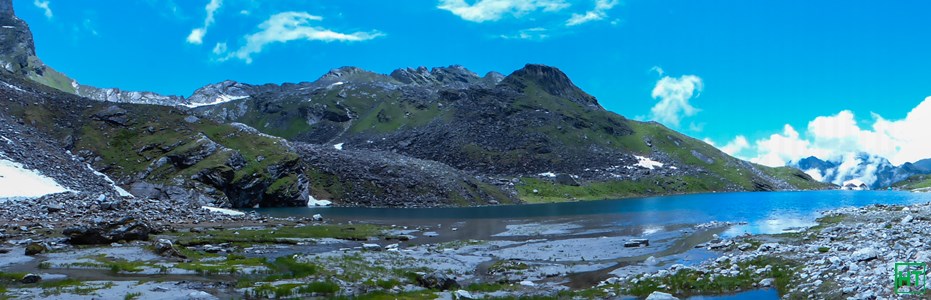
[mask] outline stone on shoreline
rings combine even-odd
[[[40,243],[33,242],[29,244],[28,244],[25,249],[25,255],[30,256],[31,256],[43,253],[43,252],[47,251],[47,247]]]
[[[671,294],[657,291],[655,291],[649,295],[646,299],[647,300],[677,300],[680,298],[675,297]]]
[[[38,283],[42,279],[39,275],[33,274],[30,273],[23,276],[23,278],[19,281],[24,284],[29,284]]]
[[[132,217],[127,217],[116,221],[108,222],[100,222],[95,225],[80,225],[67,228],[62,233],[68,238],[67,242],[76,245],[96,245],[109,244],[121,241],[147,240],[151,231],[150,227],[146,223],[135,221]]]

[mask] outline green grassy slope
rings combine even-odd
[[[931,188],[931,175],[914,175],[903,181],[897,183],[892,186],[893,188],[905,190],[926,189]]]

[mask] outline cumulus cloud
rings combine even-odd
[[[739,135],[719,149],[721,150],[729,155],[733,156],[736,155],[744,150],[749,148],[750,146],[749,142],[745,136]]]
[[[535,11],[553,12],[563,10],[571,5],[565,0],[479,0],[471,4],[468,3],[464,0],[440,0],[438,7],[440,9],[448,11],[461,18],[468,21],[475,22],[495,21],[499,20],[506,15],[510,15],[516,17],[520,17]]]
[[[550,36],[545,28],[539,27],[530,28],[521,30],[516,33],[512,34],[505,34],[499,35],[500,38],[507,39],[535,40],[543,40],[549,38]]]
[[[222,0],[210,0],[210,2],[206,5],[205,9],[206,13],[206,17],[204,21],[204,25],[202,27],[193,29],[188,36],[186,40],[189,43],[198,45],[203,43],[203,38],[206,34],[209,27],[215,23],[215,14],[218,9],[223,5]]]
[[[604,19],[607,17],[607,11],[611,9],[616,6],[620,2],[617,0],[595,0],[595,6],[593,10],[588,11],[583,14],[574,13],[571,18],[566,21],[566,26],[574,26],[579,25],[593,21],[596,21]]]
[[[874,164],[873,160],[887,158],[894,166],[931,157],[931,141],[928,131],[931,126],[931,97],[927,97],[912,110],[903,119],[895,120],[886,119],[877,114],[871,114],[871,126],[861,126],[852,110],[844,110],[832,115],[817,117],[808,122],[804,136],[788,124],[784,125],[783,131],[755,141],[752,146],[757,154],[749,157],[750,161],[770,166],[779,166],[811,156],[826,160],[842,162],[846,164]],[[841,165],[837,171],[842,172],[853,170],[852,166]],[[833,174],[818,174],[823,177]],[[871,182],[869,177],[863,182]]]
[[[50,7],[50,1],[48,0],[34,0],[33,4],[38,8],[43,10],[46,17],[50,19],[53,17],[53,13]]]
[[[233,58],[244,60],[247,64],[252,62],[252,56],[262,52],[267,45],[275,43],[284,43],[297,40],[332,42],[356,42],[369,40],[384,36],[384,34],[378,31],[343,33],[320,27],[310,26],[310,22],[324,20],[319,16],[311,15],[305,12],[284,12],[273,15],[258,26],[261,31],[245,36],[245,45],[219,60],[223,61]]]
[[[700,93],[703,87],[703,82],[698,76],[692,75],[685,75],[677,78],[665,76],[658,80],[652,92],[652,97],[660,100],[657,104],[651,108],[651,119],[655,120],[668,125],[678,126],[682,118],[696,114],[700,110],[692,106],[689,101],[696,95]]]

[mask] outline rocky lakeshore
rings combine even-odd
[[[645,295],[658,291],[657,295],[686,296],[699,292],[715,291],[725,293],[761,288],[777,288],[784,299],[893,299],[903,296],[895,294],[895,264],[908,262],[927,263],[931,260],[931,246],[922,240],[931,233],[928,226],[931,219],[931,203],[911,205],[874,205],[860,208],[850,207],[825,212],[818,225],[801,232],[775,235],[747,236],[707,245],[722,251],[721,256],[696,266],[672,265],[656,272],[611,278],[602,282],[603,291],[615,294]],[[919,287],[900,287],[899,292],[913,292]]]
[[[775,289],[765,297],[792,299],[893,299],[893,265],[897,262],[927,262],[931,248],[921,243],[931,217],[931,204],[854,207],[825,211],[815,227],[778,234],[720,237],[735,224],[719,222],[656,226],[620,226],[593,218],[503,220],[501,225],[489,226],[489,220],[450,220],[442,223],[398,224],[331,221],[324,218],[273,218],[251,213],[230,215],[202,208],[123,198],[117,199],[87,195],[47,196],[29,204],[10,202],[5,217],[16,221],[5,227],[0,254],[0,289],[6,297],[29,299],[50,298],[203,299],[256,298],[467,299],[604,299],[627,298],[670,299]]]

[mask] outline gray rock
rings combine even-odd
[[[202,291],[194,291],[196,292],[192,292],[187,295],[187,299],[196,300],[197,300],[220,299],[206,292]]]
[[[24,284],[29,284],[38,283],[42,279],[39,275],[33,274],[30,273],[23,276],[23,278],[19,281]]]
[[[851,254],[851,259],[862,262],[863,261],[869,261],[877,258],[879,254],[878,251],[871,247],[866,247],[868,248],[863,248],[856,251]]]
[[[578,182],[571,176],[567,174],[560,174],[556,176],[555,181],[559,184],[563,185],[576,186],[580,186],[579,182]]]
[[[30,256],[32,256],[43,253],[43,252],[47,251],[47,247],[41,243],[33,242],[27,245],[25,249],[25,255]]]
[[[766,279],[762,279],[759,283],[759,286],[764,287],[770,287],[773,285],[774,281],[774,279],[772,278],[764,278]]]
[[[437,272],[429,274],[418,273],[418,277],[417,279],[418,283],[421,287],[443,291],[452,289],[460,286],[456,280],[444,274]]]
[[[473,295],[469,292],[464,290],[458,290],[454,293],[455,299],[474,299]]]
[[[680,298],[675,297],[671,294],[658,291],[655,291],[649,295],[646,299],[647,300],[677,300]]]
[[[68,242],[75,245],[94,245],[109,244],[121,241],[148,240],[151,229],[149,225],[142,222],[136,221],[131,217],[126,217],[119,220],[108,222],[104,222],[92,225],[79,225],[66,228],[63,233],[67,238]]]

